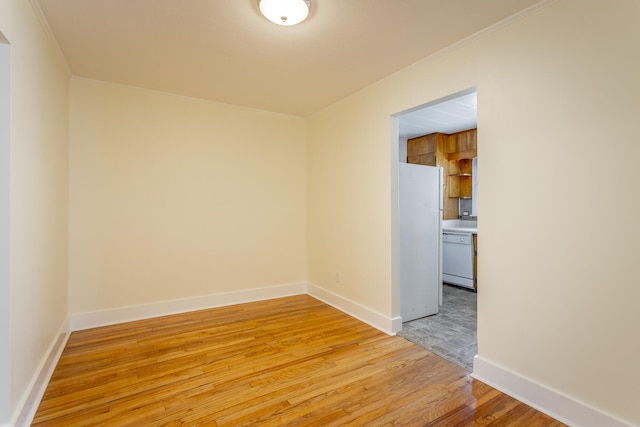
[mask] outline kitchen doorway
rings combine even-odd
[[[414,108],[397,115],[398,143],[398,162],[442,167],[444,176],[442,192],[443,204],[443,228],[449,231],[450,226],[459,231],[465,240],[473,237],[475,253],[477,240],[477,158],[474,154],[477,150],[477,92],[474,87]],[[462,287],[455,277],[446,274],[441,296],[439,313],[403,323],[402,330],[397,334],[459,365],[469,371],[473,371],[473,360],[477,352],[477,299],[475,265],[477,258],[470,252],[469,262],[473,263],[473,278],[466,277],[461,279]],[[400,293],[404,292],[402,274],[400,270]],[[440,233],[440,246],[442,249],[442,233]],[[443,255],[440,251],[441,263]]]

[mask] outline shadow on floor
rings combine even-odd
[[[438,314],[407,322],[403,324],[403,330],[398,335],[425,348],[430,351],[464,368],[469,372],[473,372],[473,359],[477,352],[477,294],[473,291],[444,284],[443,290],[443,303]]]

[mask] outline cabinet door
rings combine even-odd
[[[477,150],[477,130],[475,129],[466,131],[456,134],[456,151],[461,152],[473,150]]]
[[[426,153],[428,154],[410,155],[407,156],[407,163],[424,165],[429,166],[436,166],[436,153]]]
[[[407,155],[412,156],[430,153],[435,153],[437,149],[436,144],[436,134],[432,134],[410,139],[407,142]]]

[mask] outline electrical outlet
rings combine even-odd
[[[335,279],[336,283],[340,283],[340,274],[341,273],[337,272],[335,274]]]

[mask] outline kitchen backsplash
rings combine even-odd
[[[472,211],[472,199],[459,199],[459,214],[462,216],[470,216]]]

